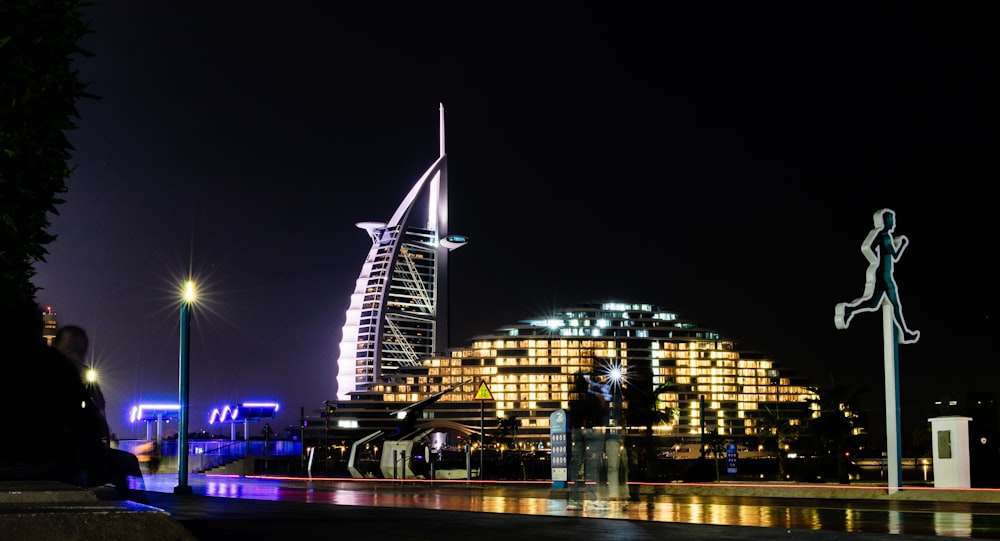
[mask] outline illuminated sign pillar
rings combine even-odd
[[[889,469],[888,490],[890,494],[897,492],[901,486],[901,444],[899,411],[898,366],[898,344],[913,344],[919,339],[920,331],[911,331],[906,325],[903,315],[894,274],[894,265],[899,259],[908,244],[908,238],[902,235],[894,236],[895,225],[895,212],[890,209],[880,209],[873,214],[874,226],[860,247],[869,264],[866,276],[866,285],[862,296],[849,303],[838,303],[835,307],[835,326],[839,329],[846,329],[854,315],[861,312],[872,312],[881,310],[882,314],[887,442],[887,460]]]
[[[565,488],[568,482],[569,462],[569,448],[571,444],[568,438],[568,431],[567,412],[562,408],[550,414],[550,457],[553,488]],[[576,476],[574,474],[574,483]]]

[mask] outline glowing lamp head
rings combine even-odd
[[[196,295],[194,282],[191,280],[187,280],[184,285],[183,300],[188,303],[193,303],[196,299]]]
[[[85,378],[87,382],[92,383],[97,382],[97,374],[96,370],[92,368],[88,368],[85,373]]]

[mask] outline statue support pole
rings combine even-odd
[[[900,416],[898,374],[898,341],[896,336],[897,330],[893,313],[893,308],[890,302],[883,300],[882,305],[883,340],[884,344],[885,394],[887,441],[888,494],[896,493],[901,487],[901,453]]]

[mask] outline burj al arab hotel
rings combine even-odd
[[[442,103],[439,107],[439,155],[411,188],[388,222],[361,222],[356,225],[367,232],[372,242],[352,294],[343,329],[338,362],[337,395],[339,400],[350,400],[350,393],[371,391],[374,384],[392,379],[393,373],[401,368],[419,366],[419,360],[439,353],[448,347],[447,289],[449,252],[465,244],[465,236],[450,234],[448,224],[448,186],[444,110]]]

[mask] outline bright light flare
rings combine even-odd
[[[619,367],[613,367],[608,373],[609,379],[613,382],[621,382],[624,378],[624,374],[623,370]]]
[[[188,303],[193,303],[196,299],[196,294],[195,285],[193,280],[187,280],[184,284],[183,297],[184,301]]]
[[[613,388],[618,389],[627,384],[628,374],[628,367],[620,360],[612,360],[602,364],[601,371]]]
[[[97,380],[97,371],[93,368],[88,368],[85,375],[86,381],[90,383],[95,383]]]

